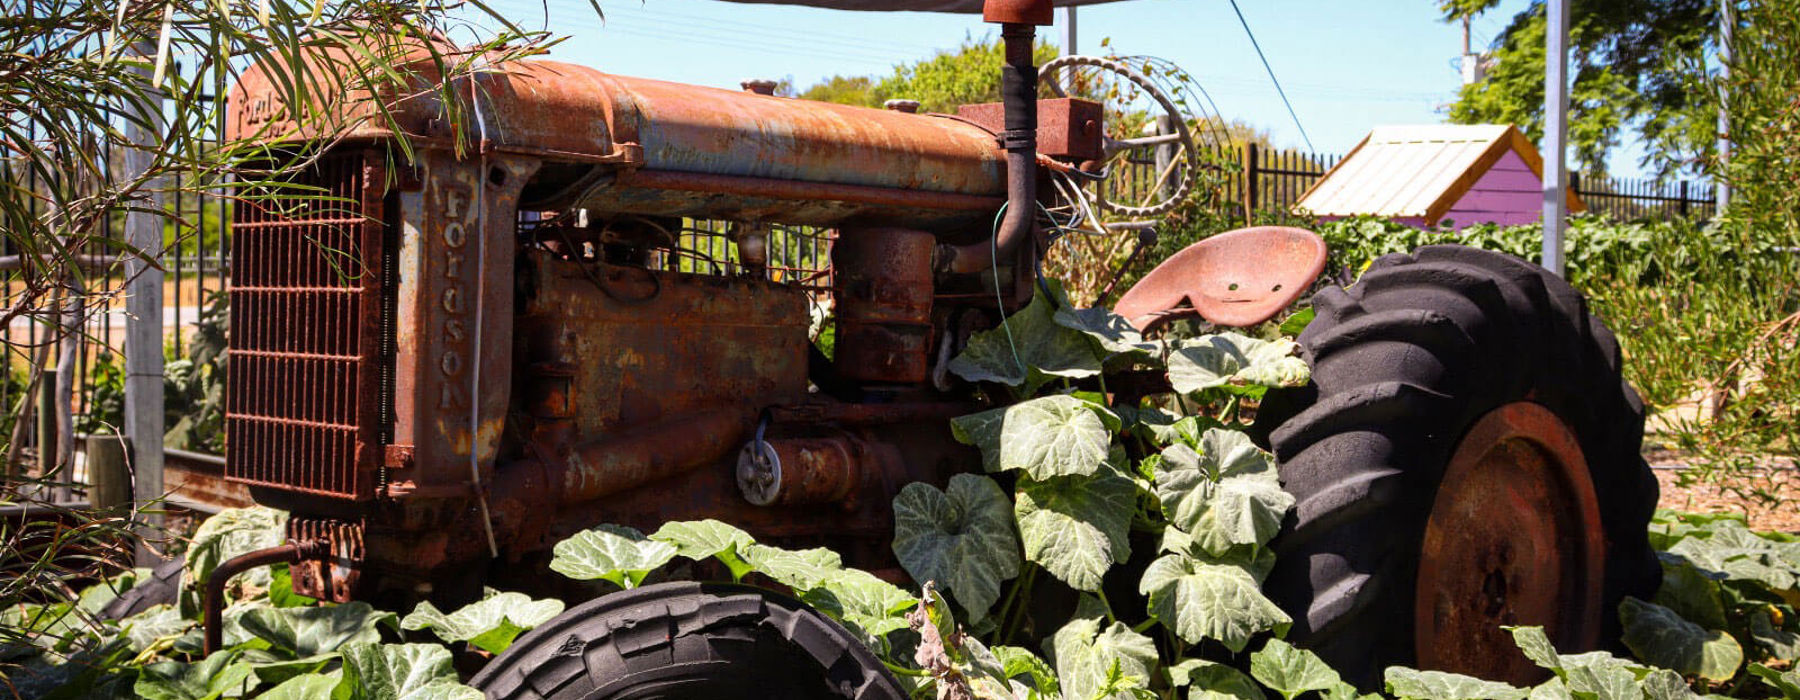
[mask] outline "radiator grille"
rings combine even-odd
[[[227,477],[232,481],[342,498],[372,498],[380,450],[381,339],[383,218],[381,161],[372,153],[352,152],[327,155],[293,181],[316,190],[293,187],[265,190],[235,207],[232,241],[230,367],[227,380]]]

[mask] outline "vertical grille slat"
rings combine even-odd
[[[383,183],[367,181],[381,172],[374,154],[356,151],[327,154],[295,182],[319,190],[284,189],[234,208],[233,264],[230,297],[235,313],[230,340],[233,367],[227,379],[227,477],[232,481],[360,501],[374,496],[378,449],[358,449],[381,444],[386,417],[364,407],[385,403],[374,396],[386,389],[378,379],[385,349],[367,328],[381,322],[383,307]]]

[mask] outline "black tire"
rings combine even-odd
[[[1421,549],[1436,495],[1458,443],[1480,419],[1501,406],[1528,401],[1549,410],[1573,434],[1585,461],[1604,538],[1604,564],[1597,622],[1600,645],[1614,645],[1619,635],[1616,608],[1625,595],[1647,597],[1657,589],[1661,573],[1645,531],[1657,501],[1658,485],[1640,454],[1644,410],[1634,390],[1622,380],[1618,343],[1571,286],[1539,267],[1507,256],[1460,246],[1431,246],[1410,254],[1379,258],[1355,286],[1327,288],[1314,299],[1317,317],[1298,339],[1313,370],[1312,404],[1289,417],[1269,435],[1283,481],[1298,503],[1274,544],[1278,561],[1264,588],[1295,620],[1289,638],[1314,651],[1364,688],[1377,686],[1384,668],[1393,664],[1416,665],[1415,606]]]
[[[135,582],[133,586],[115,598],[100,610],[99,617],[103,619],[118,620],[133,616],[159,604],[172,604],[176,602],[180,586],[180,580],[185,568],[185,559],[178,557],[158,565],[152,569],[152,575],[147,579]]]
[[[614,698],[850,698],[872,700],[901,700],[906,695],[877,658],[840,625],[797,600],[756,588],[738,585],[672,582],[611,594],[572,609],[523,636],[471,680],[472,685],[494,699],[576,698],[599,700]]]

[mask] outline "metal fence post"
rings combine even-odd
[[[1257,168],[1258,148],[1254,142],[1245,143],[1243,165],[1243,187],[1244,191],[1243,200],[1246,226],[1253,226],[1255,214],[1258,207],[1258,172]]]
[[[149,260],[130,255],[126,260],[125,403],[125,431],[129,447],[128,457],[133,471],[133,499],[139,507],[164,497],[163,466],[164,405],[162,340],[163,334],[163,272]],[[163,116],[159,108],[128,126],[129,143],[145,147],[128,149],[123,155],[127,177],[135,177],[152,167],[154,154],[146,149],[162,132]],[[163,248],[162,219],[147,213],[132,211],[125,218],[125,240],[147,256],[160,256]],[[139,513],[140,534],[150,538],[161,525],[161,513]],[[140,542],[136,556],[139,566],[151,566],[161,561]],[[155,45],[146,43],[135,47],[140,56],[154,55]],[[147,70],[141,70],[145,83],[151,80]],[[161,205],[158,197],[149,206]]]
[[[1560,277],[1564,274],[1563,234],[1567,215],[1566,189],[1568,180],[1566,162],[1568,95],[1567,79],[1569,26],[1569,0],[1550,0],[1547,4],[1545,120],[1542,191],[1543,195],[1542,216],[1543,235],[1541,266]]]

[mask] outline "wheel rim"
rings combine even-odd
[[[1594,647],[1599,636],[1605,546],[1595,493],[1578,440],[1568,426],[1542,405],[1518,401],[1485,414],[1459,442],[1434,501],[1421,549],[1415,612],[1415,648],[1420,667],[1521,683],[1531,682],[1545,673],[1522,655],[1502,625],[1542,625],[1560,650],[1584,650]]]

